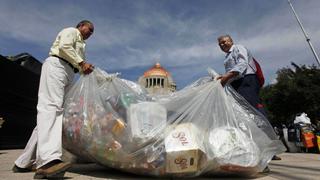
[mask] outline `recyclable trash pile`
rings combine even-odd
[[[89,159],[103,165],[138,174],[157,176],[175,176],[179,177],[192,176],[198,176],[202,174],[225,174],[252,175],[263,170],[274,155],[285,151],[284,147],[277,137],[268,121],[231,88],[227,86],[223,88],[219,81],[213,80],[212,76],[204,77],[184,88],[169,95],[151,96],[142,87],[130,81],[120,78],[114,74],[109,74],[97,68],[91,74],[81,77],[67,94],[64,107],[65,111],[63,125],[63,143],[65,148],[74,154],[82,158]]]
[[[316,152],[320,152],[320,132],[318,126],[312,124],[310,119],[307,115],[308,114],[304,113],[304,112],[296,116],[293,122],[289,124],[288,128],[283,128],[284,142],[287,146],[289,152],[307,152],[309,151],[314,152],[315,148]]]

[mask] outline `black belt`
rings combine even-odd
[[[74,67],[71,63],[64,59],[56,55],[50,55],[57,58],[58,58],[66,63],[71,67],[74,72],[74,73],[78,73],[80,71],[78,69]]]

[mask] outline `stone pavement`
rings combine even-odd
[[[284,180],[320,180],[320,154],[302,153],[284,153],[279,156],[283,159],[279,161],[271,161],[269,165],[271,172],[267,174],[259,174],[255,177],[249,179],[268,180],[277,180],[275,179]],[[65,179],[81,180],[96,179],[119,180],[148,180],[155,179],[162,180],[167,179],[169,180],[173,178],[159,178],[140,176],[135,175],[107,168],[91,163],[89,164],[74,164],[65,175]],[[18,150],[0,150],[0,180],[24,180],[33,179],[34,173],[12,173],[11,169],[16,158],[21,154],[22,150],[20,149]],[[193,179],[199,180],[220,179],[244,179],[237,177],[198,177]]]

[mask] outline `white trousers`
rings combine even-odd
[[[38,94],[37,115],[37,125],[34,129],[32,134],[23,152],[14,163],[19,167],[25,168],[35,163],[38,168],[55,159],[61,159],[62,155],[62,134],[63,106],[65,93],[69,89],[74,77],[74,73],[71,67],[63,61],[55,57],[48,57],[42,65],[42,69]]]

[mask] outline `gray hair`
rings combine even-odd
[[[218,42],[219,41],[222,39],[227,37],[228,38],[231,40],[232,43],[233,41],[230,35],[228,34],[224,34],[226,35],[222,35],[217,38]]]
[[[86,24],[90,25],[94,25],[93,24],[91,21],[87,20],[83,20],[81,21],[77,24],[76,28],[78,28]]]

